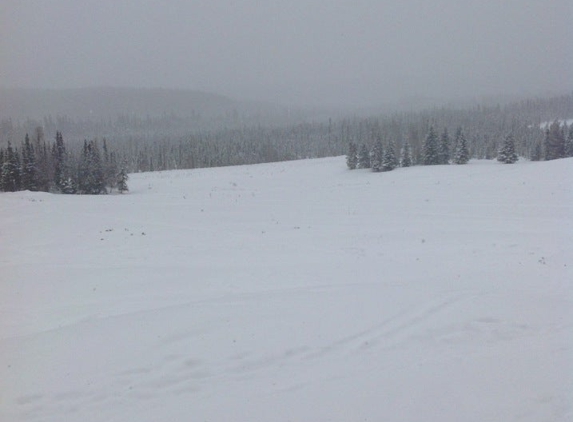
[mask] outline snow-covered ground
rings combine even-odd
[[[71,196],[24,192],[0,194],[0,421],[150,422],[155,421],[422,421],[427,422],[572,421],[573,414],[573,159],[506,165],[493,161],[473,161],[465,166],[417,167],[376,174],[364,170],[348,171],[343,157],[272,164],[131,175],[129,195]]]
[[[545,130],[549,128],[549,126],[554,122],[552,121],[545,121],[547,122],[543,122],[538,126],[542,129]],[[561,125],[565,124],[565,125],[569,126],[573,124],[573,119],[568,119],[566,120],[558,120],[558,121]]]

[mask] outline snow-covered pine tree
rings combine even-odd
[[[569,127],[568,134],[565,145],[565,157],[573,157],[573,122]]]
[[[382,166],[384,155],[383,145],[381,140],[377,140],[374,144],[372,149],[371,160],[371,167],[373,172],[381,172]]]
[[[386,147],[383,157],[382,167],[382,171],[391,171],[397,167],[398,163],[395,152],[395,143],[391,140]]]
[[[21,184],[21,189],[23,190],[38,191],[38,172],[36,164],[35,156],[33,147],[30,141],[28,134],[26,134],[25,139],[22,150]]]
[[[107,143],[106,139],[104,137],[102,149],[103,153],[103,165],[105,184],[108,188],[113,189],[116,185],[117,179],[117,175],[119,171],[115,157],[115,153],[108,150]],[[150,171],[153,171],[152,167]]]
[[[438,147],[438,137],[433,127],[434,126],[430,126],[427,136],[426,136],[423,148],[423,161],[424,165],[434,165],[439,164]]]
[[[118,174],[116,183],[118,191],[123,194],[125,192],[129,190],[127,185],[128,175],[126,169],[126,165],[125,161],[122,165]]]
[[[536,142],[533,151],[531,155],[531,161],[540,161],[542,158],[542,147],[540,142]]]
[[[33,147],[34,149],[37,172],[38,191],[49,192],[54,179],[54,170],[49,152],[49,149],[44,138],[44,131],[41,126],[37,126],[35,130],[35,139]]]
[[[545,160],[551,160],[565,157],[565,137],[563,132],[559,121],[555,120],[549,127],[546,132],[544,143],[545,155]]]
[[[348,151],[346,159],[347,165],[350,170],[352,170],[356,169],[358,160],[357,157],[357,147],[355,143],[351,141],[348,146]]]
[[[96,141],[93,140],[88,143],[85,139],[80,161],[78,175],[78,185],[79,193],[86,194],[96,194],[107,193],[105,186],[104,172],[98,145]]]
[[[360,146],[358,154],[358,160],[357,167],[362,169],[366,169],[371,167],[370,158],[370,152],[367,146],[363,142]]]
[[[438,158],[439,164],[449,164],[450,158],[450,139],[449,134],[447,128],[445,128],[441,136],[438,151]]]
[[[406,141],[402,149],[401,157],[401,161],[400,163],[402,167],[410,167],[412,164],[412,158],[411,149],[410,145],[408,141]]]
[[[469,150],[467,141],[463,132],[463,128],[459,127],[456,132],[455,141],[455,145],[454,158],[453,160],[455,164],[468,164],[470,157]]]
[[[105,177],[103,165],[97,141],[93,140],[88,144],[89,160],[89,178],[90,194],[96,194],[107,193],[105,186]]]
[[[4,161],[2,165],[0,177],[0,187],[2,191],[9,192],[15,192],[20,190],[20,169],[19,165],[18,152],[13,149],[9,141],[4,156]]]
[[[515,150],[515,144],[514,139],[512,134],[510,134],[505,137],[502,147],[499,151],[497,159],[499,161],[506,164],[512,164],[518,161],[518,156]]]

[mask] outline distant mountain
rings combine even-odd
[[[174,114],[181,117],[225,115],[245,106],[239,102],[223,96],[204,92],[184,90],[98,87],[90,88],[52,90],[36,89],[0,89],[0,118],[10,118],[21,119],[30,118],[37,119],[47,116],[66,116],[72,118],[86,118],[97,119],[114,117],[122,114],[153,117],[169,114]]]

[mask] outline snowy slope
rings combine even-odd
[[[129,195],[69,196],[25,192],[0,194],[0,421],[100,421],[442,421],[573,421],[573,209],[573,159],[506,165],[493,161],[473,161],[467,166],[417,167],[376,174],[362,170],[348,171],[343,157],[273,164],[131,175]]]

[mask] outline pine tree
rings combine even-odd
[[[382,168],[384,153],[383,146],[381,140],[377,140],[374,145],[372,150],[371,159],[371,165],[372,171],[376,172],[380,172]]]
[[[544,143],[545,151],[545,160],[551,160],[565,157],[565,137],[560,125],[559,121],[555,120],[549,127],[546,132]]]
[[[396,168],[398,164],[395,152],[395,145],[393,141],[390,141],[387,146],[384,152],[383,159],[382,167],[382,171],[390,171]]]
[[[542,147],[540,142],[536,142],[533,152],[531,156],[531,161],[540,161],[542,158]]]
[[[423,152],[423,161],[424,165],[434,165],[439,164],[438,145],[438,138],[433,126],[430,126],[429,131],[427,135],[424,143]]]
[[[439,146],[438,154],[438,158],[439,164],[449,164],[450,158],[450,139],[449,134],[447,128],[445,128],[441,136]]]
[[[466,138],[461,127],[457,129],[455,140],[455,145],[454,158],[453,160],[455,164],[468,164],[470,157],[469,150]]]
[[[410,145],[408,141],[406,141],[402,149],[401,160],[401,166],[404,167],[410,167],[412,164],[412,158],[411,149]]]
[[[4,156],[4,161],[2,165],[0,185],[2,191],[9,192],[15,192],[20,190],[20,170],[18,152],[13,149],[9,141]]]
[[[48,149],[44,137],[44,132],[42,128],[38,126],[35,130],[36,136],[34,144],[34,148],[37,172],[37,183],[39,191],[48,192],[50,191],[51,185],[54,181],[54,171]]]
[[[89,142],[85,141],[80,162],[78,174],[78,183],[79,193],[86,194],[96,194],[107,193],[105,186],[104,172],[98,145],[96,141],[93,140]]]
[[[117,181],[116,181],[118,192],[123,193],[129,190],[127,185],[128,175],[126,169],[126,163],[124,162],[120,169],[120,170],[117,176]]]
[[[24,144],[22,150],[21,185],[21,189],[23,190],[38,191],[38,170],[36,165],[36,161],[33,147],[30,141],[28,134],[26,134]]]
[[[573,157],[573,122],[569,127],[568,135],[566,140],[565,147],[565,157]]]
[[[106,139],[104,137],[102,149],[103,153],[103,168],[104,172],[105,186],[110,188],[111,191],[116,185],[117,179],[117,175],[119,170],[116,161],[114,152],[109,152]]]
[[[69,175],[66,174],[67,158],[66,150],[65,146],[61,132],[56,132],[56,141],[52,147],[52,158],[54,170],[54,183],[57,189],[63,192],[64,188],[64,184]]]
[[[367,146],[363,143],[361,145],[359,149],[358,156],[358,160],[357,167],[362,169],[366,169],[371,167],[370,156],[370,152]]]
[[[350,141],[349,145],[348,152],[346,160],[348,168],[352,170],[356,169],[358,160],[357,157],[357,148],[355,143]]]
[[[515,150],[515,144],[513,136],[510,134],[505,137],[505,139],[502,147],[499,151],[497,159],[499,161],[506,164],[512,164],[518,161],[518,156]]]

